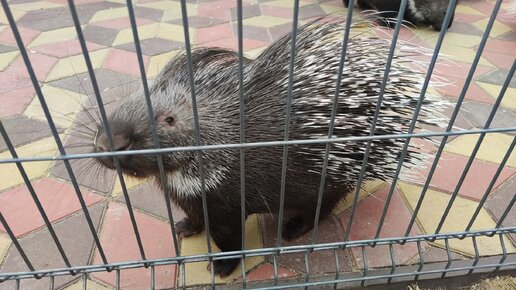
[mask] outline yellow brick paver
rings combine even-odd
[[[150,57],[150,58],[147,71],[147,75],[149,78],[153,78],[159,74],[159,73],[165,66],[179,51],[171,51],[173,52],[169,52],[162,54]]]
[[[211,283],[211,273],[207,269],[209,262],[198,262],[194,263],[185,263],[186,273],[186,286],[206,284]],[[263,248],[261,232],[257,215],[251,215],[246,222],[246,249]],[[191,255],[207,253],[206,237],[204,232],[188,238],[184,238],[181,243],[182,255]],[[264,256],[256,256],[252,257],[246,258],[245,263],[245,269],[248,271],[252,269],[264,261]],[[227,277],[221,278],[218,276],[215,277],[215,283],[228,283],[241,275],[241,265],[239,265],[235,271]],[[211,243],[213,252],[220,252],[213,241]],[[182,273],[180,273],[178,280],[180,285],[182,285]]]
[[[48,85],[42,86],[42,92],[53,119],[56,124],[63,127],[68,127],[72,124],[74,115],[83,109],[81,105],[86,98],[86,96],[75,92],[55,87]],[[27,108],[24,112],[24,115],[45,121],[46,123],[46,119],[42,108],[38,98],[34,98]]]
[[[501,104],[502,106],[516,110],[516,88],[514,88],[508,87],[503,97]],[[481,82],[476,82],[478,86],[479,86],[489,94],[495,101],[498,96],[502,87],[502,86],[498,85]]]
[[[177,25],[165,23],[162,23],[159,27],[157,32],[156,37],[160,38],[174,41],[179,42],[183,42],[185,41],[184,30],[182,26],[181,25]],[[191,28],[189,30],[189,34],[190,40],[191,42],[195,38],[195,34],[196,30]]]
[[[88,290],[108,290],[115,289],[115,287],[113,287],[107,286],[95,281],[88,279],[86,284]],[[71,285],[65,287],[63,290],[81,290],[83,289],[84,281],[81,279],[76,282],[71,284]]]
[[[1,264],[11,244],[11,241],[7,234],[0,233],[0,264]]]
[[[148,180],[135,178],[130,176],[124,175],[124,180],[127,190],[134,188],[138,186],[149,182]],[[123,192],[120,181],[118,175],[115,178],[115,183],[112,192],[112,196],[117,196],[123,193]]]
[[[55,8],[59,7],[63,7],[65,5],[61,4],[52,2],[43,1],[40,1],[36,2],[31,2],[19,4],[14,4],[9,6],[13,9],[24,11],[33,11],[37,10]]]
[[[261,27],[265,27],[267,28],[287,23],[289,23],[291,20],[284,18],[274,17],[261,15],[263,16],[258,16],[250,18],[244,19],[243,21],[243,25],[247,25]]]
[[[143,25],[138,27],[138,35],[140,40],[143,40],[151,38],[156,37],[157,32],[160,25],[159,23],[152,23],[154,24]],[[115,46],[128,43],[134,43],[134,38],[133,33],[131,27],[126,29],[122,29],[117,35],[112,45]]]
[[[82,54],[80,55],[73,56],[59,60],[47,77],[47,82],[57,80],[63,78],[77,75],[88,71],[84,60],[84,56]],[[89,53],[93,68],[93,69],[97,69],[101,67],[110,49],[101,49]]]
[[[32,157],[55,156],[57,152],[57,147],[53,137],[49,137],[17,148],[18,157]],[[23,184],[24,182],[15,164],[10,163],[8,164],[0,164],[0,191],[18,185]],[[27,174],[31,180],[41,177],[47,174],[52,161],[37,161],[35,162],[27,162],[22,164]],[[0,152],[0,159],[10,159],[12,157],[9,151]]]
[[[427,234],[432,234],[434,233],[448,203],[450,199],[450,195],[432,190],[428,190],[417,217],[418,222],[422,229]],[[464,231],[479,203],[459,197],[457,197],[440,232],[443,233]],[[478,248],[481,255],[498,255],[503,253],[498,236],[490,237],[477,237]],[[422,187],[405,183],[399,183],[400,190],[412,210],[415,208],[421,193]],[[455,251],[470,256],[475,256],[475,251],[471,239],[466,239],[462,240],[456,239],[449,239],[449,245]],[[496,223],[487,212],[484,208],[480,212],[473,225],[472,230],[481,230],[495,228]],[[508,253],[515,253],[516,249],[508,239],[504,237],[505,245]],[[445,240],[436,240],[435,244],[441,247],[445,247]]]
[[[512,28],[504,24],[499,21],[495,20],[495,21],[492,28],[490,32],[490,37],[497,37],[506,34],[506,33],[511,32]],[[482,20],[473,23],[473,25],[481,30],[481,31],[485,31],[486,28],[489,20],[489,16],[486,16],[486,18]]]
[[[29,48],[38,46],[48,44],[75,39],[77,38],[77,34],[75,29],[72,25],[71,27],[62,28],[43,32],[34,39],[28,46]]]
[[[17,51],[13,51],[4,53],[0,53],[0,71],[4,71],[18,56],[19,55],[19,51],[15,50]]]
[[[477,154],[476,159],[479,159],[495,163],[500,163],[502,160],[514,138],[513,136],[499,133],[490,133],[486,134]],[[445,150],[449,152],[460,154],[469,157],[477,142],[479,136],[475,134],[473,135],[466,135],[460,136],[446,145]],[[516,151],[513,151],[508,160],[506,165],[516,168]]]

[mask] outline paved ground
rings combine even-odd
[[[10,4],[43,91],[61,135],[69,147],[68,153],[81,152],[77,147],[78,123],[87,121],[82,109],[91,107],[92,90],[65,0],[12,0]],[[125,2],[121,0],[75,0],[94,67],[106,102],[112,102],[138,88],[139,73]],[[4,15],[0,13],[0,117],[20,157],[56,155],[57,150]],[[101,262],[68,175],[61,162],[33,162],[24,164],[39,198],[72,265],[95,264]],[[89,212],[98,232],[109,262],[141,259],[119,183],[111,172],[100,174],[85,161],[72,162]],[[516,17],[507,15],[504,3],[496,21],[475,77],[467,93],[464,109],[454,125],[463,129],[482,128],[516,55]],[[60,268],[65,265],[15,165],[1,164],[0,169],[0,209],[36,269]],[[148,77],[152,79],[160,69],[184,45],[179,1],[142,0],[134,2]],[[457,10],[454,23],[447,36],[442,51],[456,62],[452,67],[438,66],[438,74],[455,83],[443,88],[441,94],[453,101],[459,94],[492,9],[494,0],[462,1]],[[464,229],[514,137],[510,134],[489,134],[484,141],[441,232],[460,231]],[[476,134],[450,139],[411,234],[433,233],[476,141]],[[128,179],[129,192],[148,259],[175,256],[162,193],[151,185]],[[244,0],[244,45],[247,55],[251,57],[291,28],[292,1]],[[192,40],[197,45],[236,48],[235,1],[193,1],[188,1]],[[516,191],[516,154],[512,153],[472,229],[492,229]],[[380,181],[365,184],[350,236],[353,240],[373,238],[389,187]],[[400,182],[394,195],[380,237],[394,237],[403,235],[422,187],[427,172],[422,172],[421,178],[412,183]],[[268,216],[253,217],[247,222],[249,248],[275,245],[275,222]],[[349,215],[348,203],[342,202],[331,217],[321,223],[318,242],[341,241]],[[0,272],[26,271],[27,267],[7,236],[4,228],[0,226]],[[491,127],[516,126],[516,84],[513,80]],[[329,13],[345,11],[339,0],[329,1],[301,0],[301,17],[303,21]],[[245,262],[249,281],[273,278],[273,268],[270,259],[254,258]],[[280,277],[302,276],[306,269],[304,256],[289,255],[278,259]],[[121,284],[124,289],[143,289],[149,287],[149,270],[135,269],[122,272]],[[310,274],[335,272],[335,259],[332,253],[319,252],[309,255]],[[402,37],[433,49],[438,34],[428,29],[402,30]],[[157,287],[170,289],[179,283],[176,266],[156,267]],[[338,257],[341,269],[356,271],[364,267],[361,252],[353,250],[341,252]],[[204,263],[187,265],[186,282],[191,285],[209,282],[209,274]],[[449,241],[454,260],[469,259],[476,254],[470,240]],[[387,248],[378,247],[367,251],[368,267],[391,267]],[[443,242],[424,243],[426,262],[448,260]],[[114,274],[96,273],[89,276],[89,289],[112,289],[115,282]],[[408,245],[394,247],[397,265],[417,262],[417,247]],[[498,255],[502,253],[499,238],[477,239],[480,255]],[[182,241],[181,250],[183,255],[205,252],[204,238],[200,235]],[[80,289],[79,277],[66,276],[56,279],[56,288]],[[47,289],[48,280],[32,280],[22,282],[22,289]],[[508,253],[516,253],[516,236],[504,238]],[[516,226],[516,210],[511,211],[504,226]],[[4,142],[0,140],[0,159],[11,158]],[[229,282],[240,279],[238,273],[218,282]],[[0,289],[12,289],[13,283],[1,283]],[[310,237],[306,236],[292,244],[308,243]],[[437,149],[429,143],[427,149],[432,152]],[[181,213],[176,211],[175,219],[181,218]]]

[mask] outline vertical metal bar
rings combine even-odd
[[[16,279],[15,282],[15,289],[18,290],[20,289],[20,279]]]
[[[368,267],[367,256],[365,246],[363,246],[361,247],[362,251],[362,255],[364,267],[363,274],[363,278],[367,277],[368,271]],[[365,287],[365,280],[364,278],[361,282],[361,287]]]
[[[285,126],[284,140],[288,142],[290,129],[291,109],[293,88],[294,66],[295,62],[296,46],[298,25],[299,5],[299,0],[294,0],[294,6],[292,27],[291,40],[291,49],[289,65],[288,90],[287,94]],[[283,149],[282,166],[280,192],[280,200],[278,216],[278,222],[277,241],[276,246],[280,248],[282,239],[281,238],[283,224],[284,206],[284,201],[286,186],[288,159],[288,145],[284,145]]]
[[[446,33],[446,29],[442,28],[439,34],[425,78],[411,122],[409,126],[408,134],[412,134],[415,129],[420,111],[432,76],[435,65],[437,61],[442,44]],[[400,174],[403,167],[403,164],[408,152],[409,145],[412,138],[405,138],[404,144],[390,188],[385,203],[375,236],[375,239],[379,238],[390,203],[393,194]],[[446,16],[445,17],[443,27],[448,27],[454,7],[455,7],[457,0],[451,0],[448,7]]]
[[[477,243],[476,238],[475,236],[472,236],[472,241],[475,253],[475,259],[472,265],[474,267],[476,266],[479,261],[480,257],[480,256]],[[467,275],[471,275],[473,273],[474,269],[473,267],[472,269],[470,269]]]
[[[331,139],[333,135],[334,125],[338,107],[338,101],[341,89],[342,76],[345,64],[345,59],[350,31],[355,0],[350,0],[348,4],[347,19],[345,22],[344,33],[342,44],[342,50],[341,50],[339,66],[337,73],[337,78],[335,86],[335,93],[332,100],[332,111],[327,138]],[[319,189],[318,192],[318,198],[315,216],[314,219],[314,226],[312,234],[312,245],[314,245],[316,241],[320,211],[325,184],[329,159],[329,153],[331,144],[327,142],[325,149],[324,159]]]
[[[504,168],[505,165],[512,153],[516,145],[516,137],[514,137],[513,140],[501,162],[497,169],[497,170],[490,183],[478,205],[476,209],[465,230],[465,231],[469,231],[473,225],[475,221],[490,193],[495,184]]]
[[[78,38],[82,51],[94,92],[101,116],[107,135],[111,151],[115,151],[113,136],[104,107],[100,92],[91,61],[78,16],[75,5],[73,0],[68,0],[68,3]],[[142,259],[146,260],[143,246],[135,218],[125,182],[121,169],[118,158],[114,157],[113,158],[116,170],[129,213],[130,218],[136,238]]]
[[[59,151],[62,156],[67,155],[58,133],[54,122],[51,116],[50,112],[43,95],[35,74],[23,42],[9,7],[6,0],[1,0],[2,5],[12,31],[15,38],[30,78],[50,129]],[[63,160],[67,171],[70,177],[71,181],[80,203],[89,227],[99,251],[99,253],[104,263],[108,263],[104,254],[94,226],[85,202],[83,198],[78,184],[70,164],[68,160]]]
[[[420,241],[417,241],[417,245],[419,258],[419,266],[417,272],[421,272],[423,268],[425,263],[424,262],[424,256],[422,247]],[[419,278],[419,274],[418,274],[414,276],[414,281],[417,282]]]
[[[310,268],[309,263],[308,252],[306,252],[304,253],[305,265],[306,274],[305,279],[305,283],[307,283],[309,282],[310,274]],[[305,289],[308,289],[308,286],[305,286]]]
[[[54,276],[50,276],[50,281],[49,290],[54,290],[55,286],[53,285],[55,285]]]
[[[449,269],[449,268],[451,265],[452,259],[450,250],[449,245],[449,239],[447,238],[445,238],[445,248],[447,252],[447,259],[448,259],[447,263],[445,267],[445,270]],[[441,276],[441,279],[444,279],[446,276],[447,272],[443,272]]]
[[[240,139],[241,144],[245,143],[245,106],[243,74],[244,69],[243,66],[243,56],[244,52],[243,41],[243,13],[242,0],[237,0],[237,6],[238,52],[238,61],[239,59],[238,68],[239,90],[239,95]],[[244,251],[246,247],[245,237],[246,235],[245,224],[247,216],[246,211],[245,192],[246,194],[245,183],[245,149],[240,147],[240,192],[241,198],[240,202],[241,212],[241,247]],[[245,259],[245,254],[242,254],[242,258],[241,263],[243,287],[245,290],[247,282],[246,280]]]
[[[151,290],[154,290],[155,288],[155,269],[154,265],[151,265],[150,269],[151,273]]]
[[[200,129],[196,98],[193,69],[193,64],[189,32],[188,17],[187,13],[186,0],[181,0],[181,7],[183,26],[185,38],[185,47],[187,55],[187,62],[189,75],[192,106],[194,119],[195,137],[195,145],[200,147]],[[203,151],[197,151],[197,160],[199,167],[199,173],[201,184],[201,192],[206,236],[208,252],[211,254],[212,250],[210,238],[209,223],[206,194],[205,179],[205,175],[203,161]],[[211,269],[212,273],[212,287],[214,287],[213,260],[210,255],[210,262],[212,265]]]
[[[481,133],[472,151],[467,163],[451,196],[448,204],[436,229],[434,234],[438,234],[442,228],[457,195],[466,177],[469,172],[470,168],[474,161],[477,154],[486,135],[486,133]],[[516,60],[515,60],[509,73],[503,85],[483,128],[484,129],[489,129],[499,107],[516,69]]]
[[[502,250],[502,257],[500,261],[499,260],[499,264],[503,265],[504,264],[507,257],[507,252],[505,244],[503,237],[503,234],[499,234],[500,243]],[[497,266],[494,271],[495,272],[499,271],[499,270],[501,266]]]
[[[339,280],[340,272],[340,267],[338,253],[339,249],[335,249],[334,252],[335,260],[336,270],[335,281]],[[337,282],[335,282],[333,288],[333,289],[337,289]]]
[[[126,0],[133,36],[139,67],[148,113],[149,121],[152,133],[153,144],[155,148],[159,149],[160,148],[158,135],[157,135],[153,109],[148,85],[140,42],[138,32],[132,0]],[[171,197],[170,198],[171,189],[169,185],[168,178],[165,173],[162,154],[157,154],[156,156],[160,177],[160,181],[163,188],[170,228],[175,251],[180,256],[180,250],[174,225],[174,219],[172,213],[172,208],[170,203]]]
[[[35,191],[27,174],[21,162],[16,162],[16,165],[21,176],[24,181],[29,192],[46,226],[63,260],[68,267],[72,267],[65,252],[58,238],[44,209],[38,196]],[[0,132],[13,158],[18,158],[17,152],[14,147],[9,138],[1,120],[0,121]]]
[[[83,290],[87,290],[87,274],[85,273],[84,272],[82,276],[83,284],[82,286]]]
[[[408,0],[402,0],[400,6],[395,29],[393,35],[384,73],[382,83],[371,126],[369,136],[373,136],[375,132],[377,122],[382,104],[384,94],[389,76],[390,68],[392,63],[401,25],[407,4]],[[356,184],[355,192],[350,216],[345,234],[345,241],[349,240],[349,235],[351,229],[357,202],[361,186],[364,178],[372,142],[371,138],[367,143],[363,159],[360,174]]]
[[[0,211],[0,222],[6,231],[10,238],[13,244],[22,258],[29,269],[31,271],[35,271],[35,270],[26,254],[21,246],[18,241],[4,217],[2,213]]]
[[[461,106],[473,77],[482,53],[499,10],[502,0],[497,0],[494,8],[487,25],[471,67],[469,71],[463,87],[460,94],[446,130],[446,133],[450,132],[452,128]],[[405,236],[409,235],[421,206],[441,156],[449,136],[448,135],[444,135],[435,157],[435,159],[432,165],[424,185],[420,198],[419,198],[406,231]]]
[[[273,256],[273,260],[274,276],[274,285],[277,286],[279,285],[279,279],[278,270],[277,259],[277,255],[276,252]]]
[[[182,288],[185,289],[186,289],[186,267],[184,262],[183,262],[179,265],[181,265],[182,271]]]
[[[120,269],[117,269],[116,272],[116,280],[115,284],[117,285],[115,285],[117,290],[121,289],[120,288]]]
[[[394,274],[394,273],[396,269],[396,264],[395,257],[393,249],[393,244],[389,244],[389,250],[391,261],[391,268],[390,275]],[[388,280],[388,284],[390,284],[392,280],[392,277],[389,277]]]

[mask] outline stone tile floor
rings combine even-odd
[[[80,124],[88,120],[84,110],[92,109],[93,94],[66,0],[11,0],[9,2],[42,89],[68,153],[80,153]],[[97,77],[108,111],[113,103],[139,88],[139,73],[125,0],[75,0],[77,9]],[[21,157],[57,155],[57,149],[24,66],[4,13],[0,13],[0,118]],[[98,264],[102,261],[62,162],[32,162],[23,164],[45,211],[72,265]],[[91,217],[109,262],[141,259],[119,181],[112,172],[99,172],[84,160],[71,162]],[[455,126],[463,129],[482,128],[516,55],[516,17],[508,14],[503,3]],[[36,269],[60,268],[65,265],[15,165],[0,164],[0,209]],[[444,41],[442,52],[454,61],[453,67],[437,65],[435,75],[444,77],[453,83],[442,88],[441,94],[453,101],[459,95],[493,6],[494,0],[461,1],[457,9],[455,20]],[[172,56],[185,46],[179,1],[171,0],[133,0],[148,78],[152,79]],[[487,134],[441,232],[460,231],[465,228],[514,137],[514,133]],[[478,135],[465,135],[449,139],[411,235],[433,233],[455,188]],[[127,185],[147,258],[175,257],[163,194],[152,185],[128,178]],[[236,48],[236,2],[228,0],[213,1],[191,0],[188,5],[191,38],[195,45]],[[246,56],[253,57],[273,41],[291,29],[292,1],[244,0],[244,45]],[[395,237],[403,235],[421,191],[428,169],[424,169],[417,180],[399,182],[379,237]],[[373,238],[390,185],[380,182],[371,182],[364,185],[350,234],[352,240]],[[472,228],[484,229],[493,228],[516,191],[516,155],[513,151]],[[276,222],[271,216],[253,216],[247,223],[249,249],[275,245]],[[321,222],[317,242],[341,241],[350,214],[348,198],[333,211],[334,215]],[[342,15],[345,11],[340,0],[301,0],[300,22],[331,13]],[[24,271],[28,269],[2,227],[0,227],[0,272]],[[514,127],[516,123],[516,83],[513,78],[491,127]],[[273,279],[273,259],[257,257],[246,261],[247,281]],[[304,255],[282,255],[278,260],[280,278],[301,276],[306,270]],[[310,254],[307,259],[311,275],[335,272],[335,256],[323,251]],[[150,286],[150,271],[143,269],[122,271],[121,282],[122,289],[144,289]],[[172,288],[182,283],[179,270],[174,265],[155,268],[157,288]],[[209,284],[210,276],[205,263],[193,263],[186,266],[185,282],[189,285]],[[434,47],[438,34],[428,29],[403,30],[400,37],[430,48]],[[359,250],[345,250],[338,255],[340,268],[348,271],[358,271],[365,265]],[[475,253],[470,240],[449,240],[453,260],[470,259]],[[416,263],[419,259],[416,245],[393,246],[398,265]],[[99,273],[88,275],[88,289],[112,289],[115,284],[114,273]],[[376,268],[391,267],[387,248],[377,247],[367,251],[368,265]],[[182,240],[180,247],[182,255],[206,252],[205,238],[199,235]],[[443,242],[424,243],[425,262],[447,261]],[[498,255],[502,252],[498,238],[481,237],[477,241],[481,255]],[[55,280],[55,288],[78,289],[82,286],[81,277],[62,276]],[[22,280],[22,289],[48,289],[48,280]],[[508,253],[516,253],[516,235],[503,237]],[[218,284],[242,281],[238,271],[226,279],[215,278]],[[516,226],[516,208],[506,218],[504,226]],[[0,160],[11,158],[4,142],[0,139]],[[310,243],[310,234],[298,240],[284,245]],[[13,289],[13,282],[0,283],[0,289]],[[174,208],[174,220],[182,219],[182,213]],[[427,144],[428,152],[435,152],[436,146]]]

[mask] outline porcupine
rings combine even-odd
[[[342,43],[342,23],[316,21],[298,28],[295,56],[289,140],[326,138],[332,112],[332,100],[335,94]],[[200,130],[201,145],[239,143],[239,88],[238,55],[235,51],[219,48],[195,48],[192,52],[193,74]],[[245,113],[245,142],[258,142],[284,140],[291,37],[289,33],[265,49],[255,60],[244,59],[243,86]],[[338,100],[333,137],[368,136],[382,83],[390,41],[382,38],[361,36],[359,34],[349,39]],[[203,151],[203,164],[210,234],[216,245],[223,251],[241,250],[240,165],[240,153],[237,148]],[[195,144],[195,134],[187,54],[181,53],[172,59],[159,74],[150,89],[160,148],[191,146]],[[313,228],[326,144],[289,145],[284,202],[285,216],[282,238],[292,240]],[[404,64],[409,54],[422,53],[421,49],[400,42],[393,60],[375,132],[380,135],[406,132],[418,99],[422,76]],[[162,157],[172,200],[185,211],[187,217],[175,225],[180,238],[203,232],[204,225],[199,164],[196,160],[196,151],[164,153]],[[277,213],[279,209],[283,146],[268,146],[245,149],[245,211],[247,216],[256,213]],[[330,147],[326,179],[320,214],[323,219],[347,192],[353,189],[360,173],[366,141],[333,143]],[[140,92],[129,97],[110,114],[108,121],[114,136],[114,150],[153,149],[152,132],[144,95]],[[365,173],[365,180],[392,178],[405,139],[373,140]],[[155,155],[135,155],[118,157],[123,172],[142,178],[152,177],[161,186],[161,181]],[[425,123],[434,124],[438,122],[444,101],[429,94],[422,105],[419,124]],[[222,277],[229,275],[236,267],[241,259],[214,260],[214,272]],[[96,152],[110,151],[104,125],[99,125],[94,143]],[[403,165],[413,170],[422,160],[417,148],[411,146]],[[112,158],[102,157],[97,161],[110,168],[114,168]]]
[[[404,19],[414,25],[419,26],[432,26],[435,30],[440,31],[442,27],[449,4],[450,0],[408,0],[406,9],[404,15]],[[402,0],[357,0],[357,4],[361,9],[368,10],[377,10],[381,21],[378,23],[393,27],[396,19]],[[453,9],[451,18],[447,29],[452,26],[455,9]],[[349,0],[343,0],[345,6],[349,7]]]

